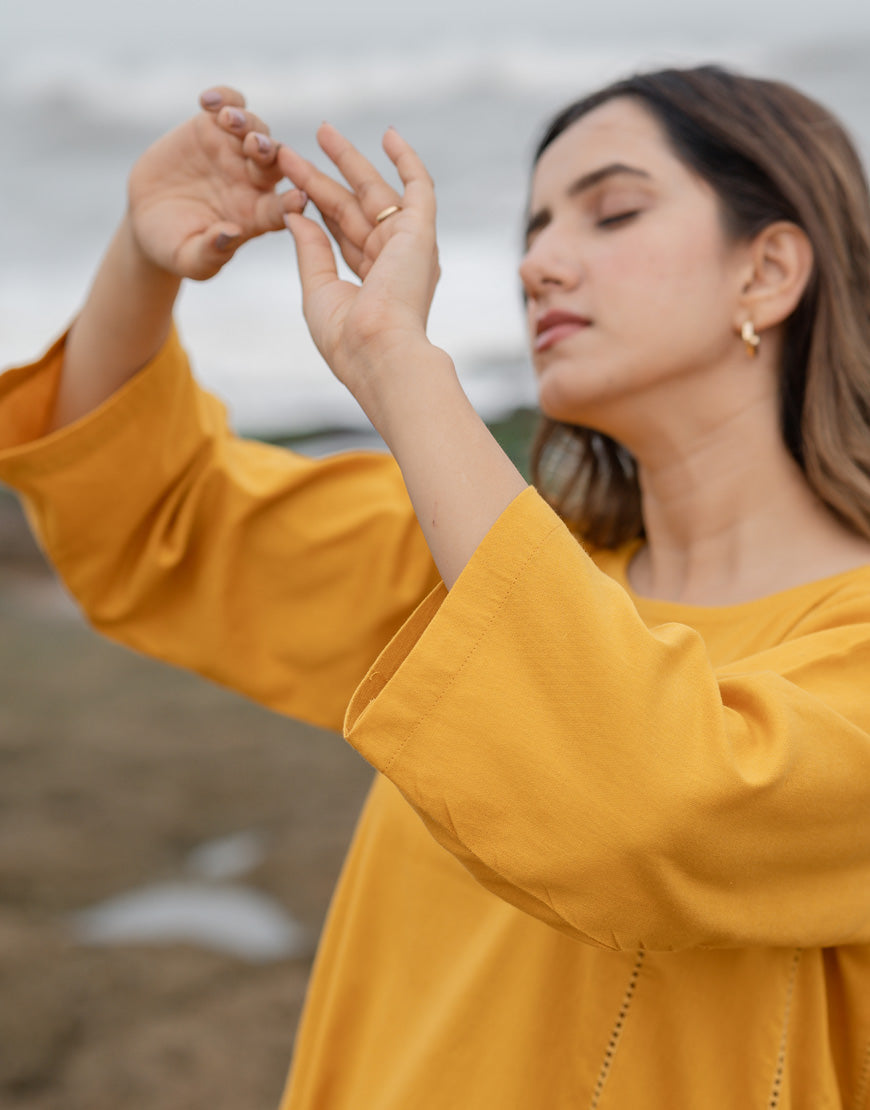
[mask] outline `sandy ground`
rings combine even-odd
[[[316,937],[371,771],[339,738],[278,717],[205,682],[138,657],[97,637],[86,628],[35,552],[12,500],[0,490],[0,1105],[6,1110],[274,1110],[282,1088]],[[310,943],[301,958],[256,964],[192,945],[88,947],[73,940],[68,914],[144,884],[184,877],[189,852],[205,840],[253,829],[261,835],[266,853],[243,882],[276,898],[308,931]]]

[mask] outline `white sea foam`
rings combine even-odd
[[[261,962],[310,955],[312,941],[307,931],[271,898],[245,887],[228,885],[219,887],[193,882],[169,882],[145,887],[110,899],[70,916],[70,926],[75,937],[82,943],[96,945],[163,944],[187,943],[217,950],[254,962]]]
[[[254,244],[211,283],[189,285],[183,293],[177,318],[199,378],[229,404],[234,424],[246,434],[273,434],[311,430],[325,426],[354,428],[367,422],[350,394],[332,376],[312,342],[301,314],[301,293],[291,244],[278,240]],[[451,352],[471,400],[487,418],[533,401],[531,372],[526,366],[524,333],[516,273],[516,256],[510,243],[500,245],[490,237],[445,237],[442,246],[443,279],[432,310],[430,331],[433,341]],[[14,279],[0,280],[0,326],[7,362],[23,361],[39,352],[51,338],[50,327],[60,328],[72,315],[87,281],[87,268],[81,264],[44,274],[38,269],[23,268]]]
[[[244,51],[221,63],[207,56],[128,59],[106,56],[92,47],[47,41],[6,60],[0,75],[0,99],[32,112],[64,112],[96,126],[115,123],[161,128],[191,105],[197,91],[214,83],[218,76],[239,86],[262,115],[282,122],[395,110],[405,111],[416,106],[460,101],[484,93],[500,98],[547,97],[552,103],[642,66],[689,63],[709,54],[708,48],[672,37],[647,40],[641,47],[636,43],[587,44],[583,39],[545,42],[532,36],[521,41],[497,41],[484,46],[456,41],[438,42],[398,53],[373,46],[363,53],[331,50],[323,55],[292,59],[244,55]],[[766,51],[726,42],[717,46],[716,58],[750,65],[766,56]]]
[[[431,337],[453,354],[468,392],[487,415],[531,400],[516,276],[519,231],[532,141],[551,112],[569,98],[620,74],[653,65],[716,59],[795,80],[843,114],[866,152],[870,147],[870,73],[865,64],[870,7],[834,0],[825,9],[825,32],[789,7],[787,22],[774,9],[739,0],[726,13],[704,13],[686,0],[666,0],[654,10],[617,0],[594,12],[572,0],[541,0],[533,8],[493,0],[441,0],[437,8],[409,9],[395,0],[340,11],[328,2],[298,10],[276,0],[249,0],[242,29],[232,12],[215,12],[209,36],[200,39],[201,13],[189,0],[158,0],[136,12],[135,23],[118,19],[110,0],[81,0],[74,10],[56,0],[40,0],[40,20],[31,6],[17,8],[0,41],[0,102],[6,109],[6,158],[0,161],[0,191],[6,216],[0,228],[0,365],[35,355],[77,308],[104,243],[123,208],[125,173],[146,141],[190,112],[197,92],[220,78],[240,85],[281,138],[312,154],[314,126],[327,115],[342,123],[367,150],[376,149],[384,124],[397,123],[424,153],[438,185],[443,276],[432,313]],[[247,432],[276,432],[361,422],[356,405],[322,365],[301,319],[295,263],[288,237],[246,245],[224,274],[203,286],[188,287],[178,316],[201,377],[229,400],[238,427]],[[753,12],[753,45],[734,44],[739,5]],[[47,11],[55,33],[43,33]],[[248,34],[247,22],[269,33]]]
[[[256,868],[266,857],[268,845],[267,837],[259,830],[249,829],[198,844],[188,855],[185,866],[192,875],[214,882],[238,878]]]

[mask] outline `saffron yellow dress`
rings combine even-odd
[[[0,478],[20,491],[46,551],[96,627],[125,643],[236,688],[281,712],[337,728],[378,770],[335,895],[317,958],[282,1110],[536,1110],[579,1107],[590,1110],[864,1110],[870,1103],[870,566],[727,609],[654,602],[633,595],[625,579],[632,548],[589,555],[533,490],[526,490],[503,513],[448,594],[439,582],[393,461],[380,455],[351,454],[316,463],[230,434],[219,403],[196,387],[174,336],[151,364],[94,414],[55,435],[42,436],[59,372],[61,348],[0,378]]]

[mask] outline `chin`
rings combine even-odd
[[[593,412],[595,405],[591,397],[578,396],[576,381],[571,384],[573,388],[564,388],[566,383],[555,375],[544,373],[538,378],[538,404],[542,414],[553,420],[566,424],[587,426],[594,423]]]
[[[578,419],[573,411],[567,411],[562,405],[550,403],[543,395],[539,394],[538,401],[538,406],[542,415],[554,421],[566,424],[577,425],[584,423]]]
[[[564,424],[592,428],[619,441],[627,421],[631,424],[639,411],[645,412],[644,391],[640,373],[626,373],[622,367],[611,366],[609,370],[602,366],[594,367],[587,361],[583,370],[575,364],[553,363],[538,368],[537,384],[538,404],[543,415]]]

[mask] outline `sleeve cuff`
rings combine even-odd
[[[186,357],[174,327],[165,343],[155,356],[123,386],[84,417],[56,431],[47,433],[46,428],[52,412],[62,369],[65,344],[68,333],[64,333],[37,362],[7,370],[0,378],[0,480],[26,493],[30,478],[64,469],[93,451],[104,450],[106,443],[129,418],[130,410],[149,404],[148,398],[159,396],[173,387],[169,384],[183,373],[189,376]]]
[[[513,500],[484,538],[449,593],[441,583],[422,602],[376,660],[350,702],[344,724],[345,737],[374,766],[388,775],[390,767],[413,733],[425,722],[475,655],[485,635],[509,599],[514,588],[553,533],[566,527],[533,487],[528,487]]]

